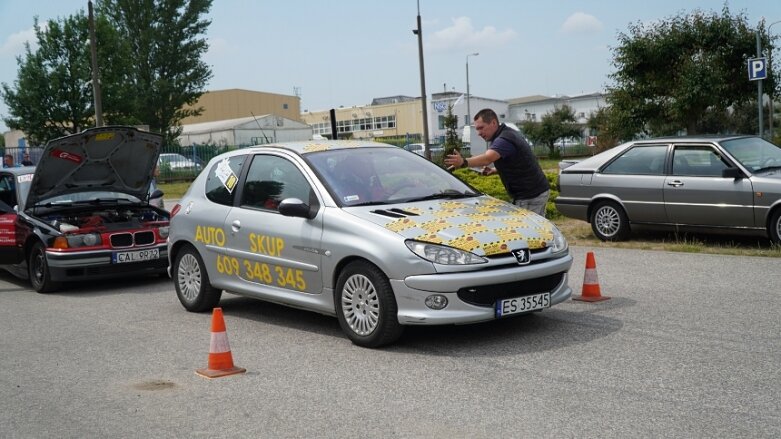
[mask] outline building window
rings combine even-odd
[[[438,116],[438,125],[439,129],[445,129],[445,116]]]
[[[283,103],[283,109],[287,110],[288,109],[288,105],[287,103]]]

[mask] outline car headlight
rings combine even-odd
[[[410,250],[418,256],[428,261],[445,265],[466,265],[486,263],[486,259],[472,253],[451,247],[442,245],[410,240],[404,242]]]
[[[167,238],[169,235],[169,227],[165,226],[166,227],[160,227],[158,230],[159,236],[162,238]]]
[[[91,233],[87,234],[75,234],[66,236],[69,248],[73,248],[87,246],[93,246],[102,244],[101,235],[97,233]]]
[[[552,252],[556,253],[566,251],[568,248],[568,244],[566,239],[560,231],[554,226],[553,229],[553,239],[550,245]]]

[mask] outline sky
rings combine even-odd
[[[212,20],[206,35],[210,47],[203,60],[211,67],[213,75],[206,90],[241,89],[300,96],[302,111],[366,105],[374,98],[400,95],[421,96],[418,38],[411,31],[417,27],[418,10],[422,21],[424,70],[427,95],[443,91],[466,92],[468,64],[470,95],[498,99],[509,99],[533,95],[577,95],[605,90],[615,69],[611,59],[619,34],[627,34],[631,24],[649,23],[696,10],[719,12],[725,6],[724,0],[546,0],[361,0],[297,0],[275,1],[253,0],[215,0],[207,18]],[[24,41],[35,43],[33,25],[35,16],[42,23],[88,10],[88,0],[0,0],[0,82],[13,86],[18,76],[17,57],[24,54]],[[781,20],[781,0],[732,0],[725,2],[733,14],[744,13],[753,27],[764,18],[768,24]],[[8,108],[0,98],[0,119],[8,116]],[[770,30],[781,37],[781,23]],[[0,120],[0,133],[8,129]]]

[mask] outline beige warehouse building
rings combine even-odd
[[[300,98],[296,96],[238,89],[206,91],[194,105],[185,108],[196,108],[203,107],[204,111],[202,115],[195,117],[187,117],[181,121],[181,125],[229,120],[262,115],[273,115],[301,122]]]

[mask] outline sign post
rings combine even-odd
[[[761,139],[763,136],[763,123],[762,80],[766,78],[767,74],[767,69],[766,58],[762,57],[760,33],[756,32],[756,38],[757,58],[749,59],[748,66],[749,80],[757,80],[758,100],[758,134]]]

